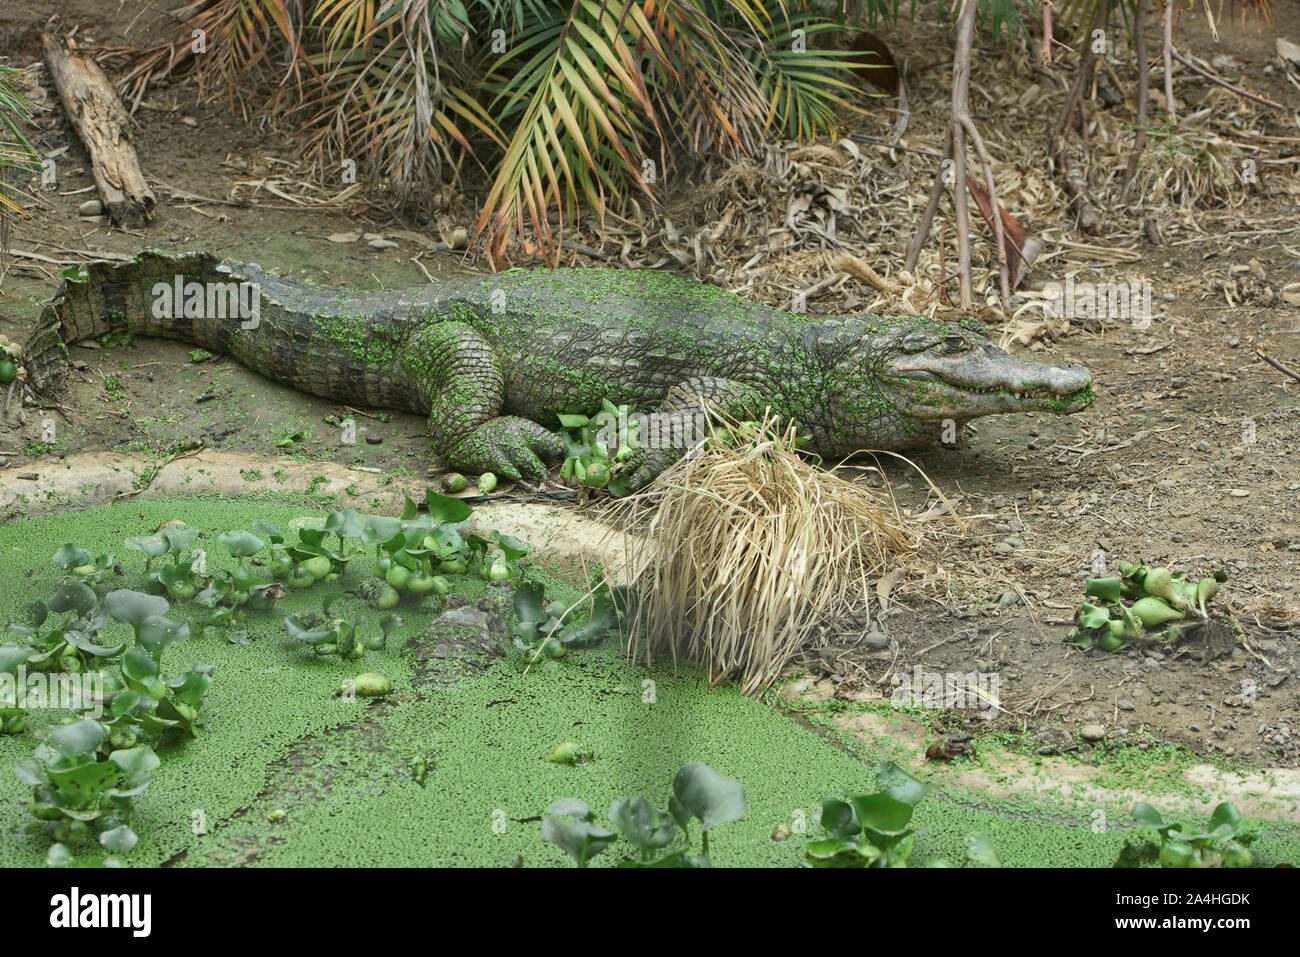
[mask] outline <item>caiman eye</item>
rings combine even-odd
[[[969,350],[969,343],[963,336],[955,334],[948,334],[943,340],[946,350],[952,352]]]

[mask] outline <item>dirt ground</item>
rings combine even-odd
[[[991,726],[1021,732],[1043,753],[1107,748],[1127,740],[1172,741],[1250,767],[1300,767],[1300,688],[1295,679],[1300,623],[1300,385],[1260,360],[1249,344],[1300,370],[1300,309],[1282,294],[1300,275],[1300,212],[1293,187],[1300,172],[1294,117],[1300,98],[1272,51],[1274,34],[1300,42],[1300,12],[1278,3],[1272,29],[1223,27],[1237,65],[1229,76],[1288,108],[1258,114],[1260,185],[1203,231],[1181,215],[1152,213],[1159,236],[1142,232],[1142,212],[1118,208],[1107,213],[1124,236],[1080,237],[1066,209],[1049,225],[1092,250],[1085,256],[1063,245],[1036,266],[1029,287],[1076,273],[1079,281],[1142,276],[1153,284],[1155,317],[1146,330],[1127,322],[1079,323],[1035,344],[1035,359],[1083,361],[1096,375],[1097,402],[1076,416],[1022,415],[982,419],[961,449],[930,449],[913,458],[969,521],[969,534],[944,546],[929,582],[898,582],[878,621],[847,622],[805,661],[828,693],[848,701],[888,697],[892,675],[926,669],[999,674],[1001,712]],[[99,252],[131,256],[142,248],[206,249],[324,284],[371,288],[422,284],[439,275],[484,269],[481,257],[437,250],[438,224],[401,224],[360,201],[338,208],[310,208],[267,190],[293,169],[293,143],[245,122],[222,97],[204,103],[187,80],[148,91],[138,111],[137,149],[160,198],[158,219],[146,229],[123,231],[78,215],[78,206],[94,196],[87,158],[39,71],[47,99],[34,140],[42,156],[57,154],[58,186],[40,191],[30,220],[17,223],[12,246],[19,252],[0,288],[0,332],[22,342],[64,267]],[[37,474],[71,453],[117,450],[163,459],[181,442],[264,456],[270,472],[279,458],[354,465],[398,476],[424,476],[435,466],[418,416],[347,409],[278,386],[221,357],[194,356],[183,343],[138,341],[72,348],[73,373],[59,408],[10,410],[0,423],[0,466]],[[1247,632],[1245,645],[1156,652],[1079,652],[1062,642],[1098,552],[1113,573],[1118,561],[1142,558],[1203,574],[1222,568],[1230,575],[1220,594]],[[126,32],[138,10],[70,0],[62,15],[100,43],[142,42],[162,21],[147,12]],[[37,60],[43,15],[10,0],[0,4],[1,51],[19,68]],[[913,94],[920,103],[943,102],[949,66],[942,56],[912,60]],[[935,503],[926,483],[900,463],[882,463],[900,504],[921,514]],[[956,712],[932,729],[949,735],[988,728],[988,723]],[[1208,58],[1215,47],[1202,22],[1183,25],[1184,43]],[[668,204],[679,228],[695,227],[689,188]],[[353,231],[385,235],[399,245],[382,249],[328,237]],[[918,109],[909,138],[933,147],[932,113]],[[343,445],[335,420],[352,415],[364,430],[356,445]],[[867,296],[862,290],[842,300],[814,299],[809,309],[843,311]],[[462,196],[447,209],[456,225],[471,226],[472,203]],[[849,247],[878,266],[903,252]],[[975,67],[975,88],[1001,68],[991,55]],[[915,207],[885,196],[899,222],[914,221]],[[1185,85],[1186,109],[1209,93],[1203,85]],[[872,628],[889,638],[873,649],[861,637]],[[1046,123],[1040,141],[1024,147],[1040,158],[1045,153]],[[906,49],[907,27],[884,35]],[[21,517],[22,503],[7,502],[5,518]]]

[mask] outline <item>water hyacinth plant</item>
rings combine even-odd
[[[1187,822],[1166,821],[1154,807],[1144,802],[1139,802],[1133,806],[1133,816],[1141,824],[1155,831],[1156,839],[1142,838],[1127,842],[1114,866],[1119,867],[1157,866],[1164,868],[1234,868],[1255,866],[1249,846],[1258,833],[1231,802],[1224,802],[1215,807],[1204,827]]]
[[[1191,630],[1211,621],[1207,605],[1218,593],[1220,583],[1226,580],[1227,574],[1221,571],[1197,581],[1188,580],[1185,572],[1174,573],[1169,568],[1148,566],[1143,563],[1120,562],[1120,576],[1088,579],[1085,584],[1085,598],[1077,614],[1077,624],[1065,640],[1084,651],[1095,645],[1106,651],[1117,651],[1136,641],[1148,644],[1177,645]],[[1229,627],[1235,632],[1240,630],[1235,620],[1228,618]]]
[[[821,823],[825,833],[823,839],[809,842],[806,848],[807,863],[813,867],[906,867],[912,852],[915,830],[910,826],[914,809],[932,789],[890,760],[877,767],[877,792],[869,794],[844,793],[839,797],[828,797],[822,800]],[[975,866],[1000,866],[1000,861],[991,841],[985,835],[969,834],[963,841],[965,863]],[[934,861],[931,866],[946,866],[946,862]]]
[[[676,773],[666,809],[661,809],[639,796],[613,801],[607,816],[615,830],[610,830],[596,823],[595,814],[585,802],[575,798],[563,798],[551,804],[543,820],[542,838],[566,851],[580,867],[615,843],[621,835],[635,850],[637,856],[619,861],[617,867],[709,867],[709,834],[714,827],[744,817],[746,804],[743,785],[700,762],[690,762]],[[689,825],[698,820],[701,834],[700,854],[691,854]],[[666,849],[680,843],[673,851]]]

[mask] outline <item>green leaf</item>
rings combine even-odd
[[[248,557],[260,551],[266,544],[263,540],[250,532],[241,530],[226,531],[218,536],[218,542],[234,557]]]
[[[308,621],[298,616],[288,616],[282,621],[291,638],[311,644],[316,644],[322,641],[330,634],[329,630],[321,628],[320,624]]]
[[[26,636],[33,634],[47,619],[49,611],[44,602],[35,601],[25,604],[22,608],[22,619],[17,621],[11,619],[7,627],[10,632]]]
[[[14,767],[15,774],[22,784],[33,787],[48,784],[49,780],[44,770],[36,760],[28,758],[15,762]]]
[[[75,567],[89,564],[93,557],[89,551],[68,543],[59,548],[52,557],[54,563],[65,571]]]
[[[561,414],[557,416],[562,428],[567,429],[575,429],[587,426],[591,421],[589,417],[585,415],[567,414]]]
[[[70,724],[52,726],[47,730],[46,741],[63,755],[69,757],[93,753],[105,738],[104,728],[99,722],[90,718],[83,718]]]
[[[836,838],[847,837],[860,833],[861,828],[856,819],[852,806],[843,800],[828,797],[822,800],[822,808],[821,823],[828,838]]]
[[[702,762],[691,762],[681,768],[676,774],[673,787],[674,793],[680,804],[690,815],[700,820],[702,830],[707,831],[719,824],[743,817],[746,805],[743,785],[718,773]]]
[[[541,584],[529,581],[521,583],[515,591],[513,602],[514,611],[521,622],[539,622],[545,620],[544,590]]]
[[[807,861],[814,867],[825,868],[862,868],[869,867],[881,857],[881,850],[868,843],[858,841],[850,837],[841,837],[809,842],[805,849]]]
[[[671,843],[676,834],[676,827],[673,821],[642,797],[618,799],[612,803],[608,813],[609,819],[622,835],[644,852],[662,848]]]
[[[913,805],[898,800],[884,793],[866,795],[854,795],[850,798],[857,820],[863,829],[883,837],[900,837],[904,835],[913,813]]]
[[[926,795],[931,790],[930,785],[923,783],[893,761],[886,761],[877,767],[877,786],[884,793],[896,800],[915,807]]]
[[[133,748],[117,750],[110,753],[109,760],[115,764],[130,778],[142,774],[150,773],[160,766],[161,762],[158,756],[149,745],[141,745]]]
[[[323,528],[325,532],[339,535],[344,538],[356,538],[362,535],[362,525],[357,512],[353,509],[344,509],[337,511],[331,512],[326,518]]]
[[[169,603],[165,598],[125,589],[120,589],[109,593],[104,600],[104,608],[114,620],[136,626],[148,618],[165,615],[169,608]]]
[[[151,616],[140,623],[137,628],[137,633],[141,646],[153,656],[156,660],[160,660],[162,653],[170,644],[190,637],[189,623],[179,622],[160,616]]]
[[[114,657],[122,653],[126,646],[125,641],[115,646],[103,646],[92,642],[88,636],[81,631],[69,630],[64,632],[64,639],[78,649],[96,657]]]
[[[1108,609],[1094,606],[1084,601],[1080,606],[1079,617],[1079,623],[1082,628],[1092,629],[1105,627],[1110,617]]]
[[[425,496],[426,505],[430,516],[434,521],[440,523],[453,524],[461,522],[469,518],[472,513],[472,508],[460,499],[440,494],[432,489],[427,489]]]
[[[83,615],[97,603],[98,597],[93,588],[84,582],[78,581],[65,581],[59,585],[47,603],[49,610],[59,613],[73,609],[77,615]]]
[[[59,805],[66,810],[86,808],[91,806],[97,794],[117,781],[121,774],[120,768],[111,761],[98,762],[90,755],[80,755],[78,760],[70,758],[60,760],[45,770],[50,780],[58,789],[55,796],[64,803]]]
[[[265,539],[273,544],[278,544],[283,543],[284,537],[276,525],[264,519],[258,519],[253,522],[251,526],[251,531],[256,535]]]
[[[460,531],[452,525],[440,524],[431,528],[428,534],[434,541],[433,553],[440,558],[450,558],[465,548],[465,540]]]
[[[964,855],[966,860],[974,866],[987,867],[1002,867],[1000,858],[992,841],[987,835],[979,834],[968,834],[964,839]]]
[[[1134,818],[1143,824],[1161,830],[1171,826],[1166,824],[1158,811],[1148,803],[1142,802],[1136,802],[1132,810]]]
[[[521,558],[529,552],[531,546],[514,536],[506,535],[494,531],[492,536],[494,541],[498,544],[508,561],[513,561]]]
[[[363,542],[370,545],[376,545],[385,544],[393,540],[402,530],[402,523],[399,519],[386,516],[380,516],[369,515],[363,517],[361,536]]]
[[[198,666],[193,670],[187,672],[170,682],[170,687],[174,690],[173,699],[190,705],[197,709],[201,704],[203,698],[211,684],[211,667]]]
[[[99,835],[99,842],[106,850],[116,853],[127,853],[134,847],[139,839],[133,830],[125,824],[109,830],[105,831]]]
[[[1208,830],[1217,839],[1235,834],[1243,821],[1243,817],[1235,805],[1230,802],[1221,802],[1213,811],[1208,823]]]
[[[169,553],[178,555],[191,546],[201,533],[200,529],[184,524],[173,524],[167,526],[161,533],[167,544]]]
[[[145,684],[158,677],[159,673],[158,665],[152,657],[140,650],[133,649],[124,655],[121,666],[122,673],[129,683]]]
[[[586,861],[605,850],[618,835],[590,822],[591,812],[586,804],[576,799],[561,799],[552,804],[543,820],[541,834],[543,840],[555,844],[575,859],[580,866],[585,866]]]
[[[129,713],[139,702],[142,696],[140,692],[129,688],[120,692],[114,696],[109,706],[111,714],[116,718]]]
[[[47,853],[46,861],[48,866],[53,867],[64,867],[70,865],[74,859],[73,855],[69,849],[63,843],[56,843],[52,845]]]
[[[128,539],[124,543],[127,548],[144,554],[147,559],[156,559],[168,553],[169,547],[167,542],[160,535],[151,535],[147,536],[140,536]]]
[[[29,647],[6,646],[0,646],[0,674],[12,674],[16,672],[17,667],[27,662],[36,651]]]

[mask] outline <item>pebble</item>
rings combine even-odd
[[[1099,724],[1089,724],[1082,727],[1080,731],[1080,736],[1086,741],[1098,741],[1105,738],[1105,730],[1103,726]]]
[[[373,248],[378,249],[389,249],[398,248],[399,244],[391,240],[380,238],[369,240],[368,245]]]
[[[1117,708],[1122,711],[1131,711],[1135,710],[1135,705],[1130,701],[1126,699],[1118,699],[1116,703]]]
[[[366,434],[366,441],[368,444],[377,445],[383,443],[383,438],[380,436],[372,434]]]
[[[999,598],[998,604],[1005,607],[1020,603],[1020,597],[1014,590],[1008,590],[1003,592]]]
[[[104,214],[105,208],[101,200],[97,199],[92,199],[84,202],[78,207],[78,215],[85,217],[99,216]]]
[[[1213,448],[1207,440],[1199,440],[1196,446],[1197,449],[1202,452],[1210,452]]]

